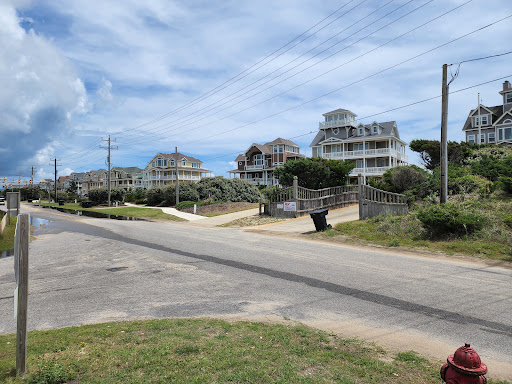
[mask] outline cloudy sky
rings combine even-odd
[[[36,180],[53,177],[52,159],[59,159],[59,175],[106,167],[105,139],[110,135],[119,149],[112,152],[112,166],[145,166],[157,152],[170,153],[177,147],[181,153],[197,157],[216,175],[227,175],[237,154],[245,151],[252,142],[265,143],[279,137],[291,139],[301,146],[301,153],[312,154],[309,147],[324,113],[339,108],[351,109],[364,123],[396,121],[402,138],[407,142],[416,139],[439,139],[440,133],[441,98],[392,111],[386,111],[441,94],[442,65],[504,53],[512,50],[512,2],[508,0],[265,0],[185,1],[163,0],[0,0],[0,177],[29,178],[33,166]],[[472,88],[449,95],[449,140],[463,140],[461,128],[470,109],[476,107],[478,91],[485,106],[500,105],[499,91],[504,80],[512,80],[512,54],[463,64],[449,91]],[[409,152],[411,163],[419,161]]]

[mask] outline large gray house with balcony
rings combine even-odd
[[[498,106],[488,107],[481,104],[475,109],[471,110],[462,129],[466,137],[466,142],[484,144],[507,144],[512,143],[512,88],[509,81],[503,82],[503,89],[499,92],[503,99],[503,104]]]
[[[237,169],[229,171],[230,174],[240,178],[252,184],[271,186],[280,184],[274,175],[274,170],[288,161],[306,157],[299,153],[299,146],[292,141],[280,138],[278,138],[273,141],[265,144],[260,144],[254,143],[246,150],[244,154],[240,154],[235,160],[237,165]]]
[[[324,114],[324,121],[319,123],[319,131],[310,145],[312,149],[312,157],[341,160],[355,160],[355,167],[349,176],[354,178],[361,174],[365,177],[376,176],[382,176],[388,168],[407,164],[408,158],[405,153],[406,143],[400,139],[398,129],[395,121],[366,124],[356,122],[356,114],[346,109],[338,109]]]

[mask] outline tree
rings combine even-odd
[[[426,169],[433,170],[440,166],[440,142],[437,140],[412,140],[409,145],[411,150],[420,154],[420,157]],[[459,143],[451,141],[448,144],[448,162],[460,163],[474,151],[478,147],[477,145],[464,142]]]
[[[294,176],[298,176],[298,184],[303,187],[311,189],[317,189],[324,188],[346,184],[350,171],[355,167],[353,161],[346,161],[330,160],[318,158],[305,158],[287,162],[283,166],[276,169],[274,174],[282,186],[292,186]]]
[[[69,184],[69,186],[66,190],[66,192],[74,194],[77,194],[78,185],[77,184],[73,179]]]

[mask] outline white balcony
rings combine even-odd
[[[381,149],[372,149],[352,151],[338,152],[323,153],[322,157],[329,159],[335,159],[339,160],[346,159],[358,159],[364,157],[377,157],[388,156],[390,155],[402,161],[407,162],[409,157],[405,154],[396,150],[387,148],[383,148]]]
[[[388,167],[374,167],[358,168],[354,168],[350,173],[351,176],[356,176],[360,174],[367,176],[381,176],[387,170],[391,168],[391,167],[386,166]]]
[[[246,179],[242,178],[241,179],[251,184],[260,185],[278,185],[278,180],[273,178],[266,178],[268,179],[262,178],[255,178],[249,179],[251,178]]]
[[[244,168],[247,170],[261,170],[265,168],[265,166],[263,165],[248,165]]]
[[[176,175],[171,175],[173,176],[152,176],[148,179],[144,179],[144,181],[150,181],[148,180],[155,181],[172,181],[176,180]],[[188,175],[179,175],[179,180],[191,180],[198,181],[202,178],[200,176]]]
[[[356,127],[356,121],[352,119],[338,119],[340,120],[335,120],[329,121],[319,122],[319,129],[335,128],[339,127],[343,127],[347,126]]]

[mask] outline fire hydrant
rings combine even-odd
[[[449,384],[486,384],[487,381],[484,375],[487,373],[487,369],[486,365],[482,363],[479,356],[470,345],[469,343],[465,343],[465,345],[457,349],[453,355],[451,355],[447,358],[447,362],[441,368],[440,374],[443,381]]]

